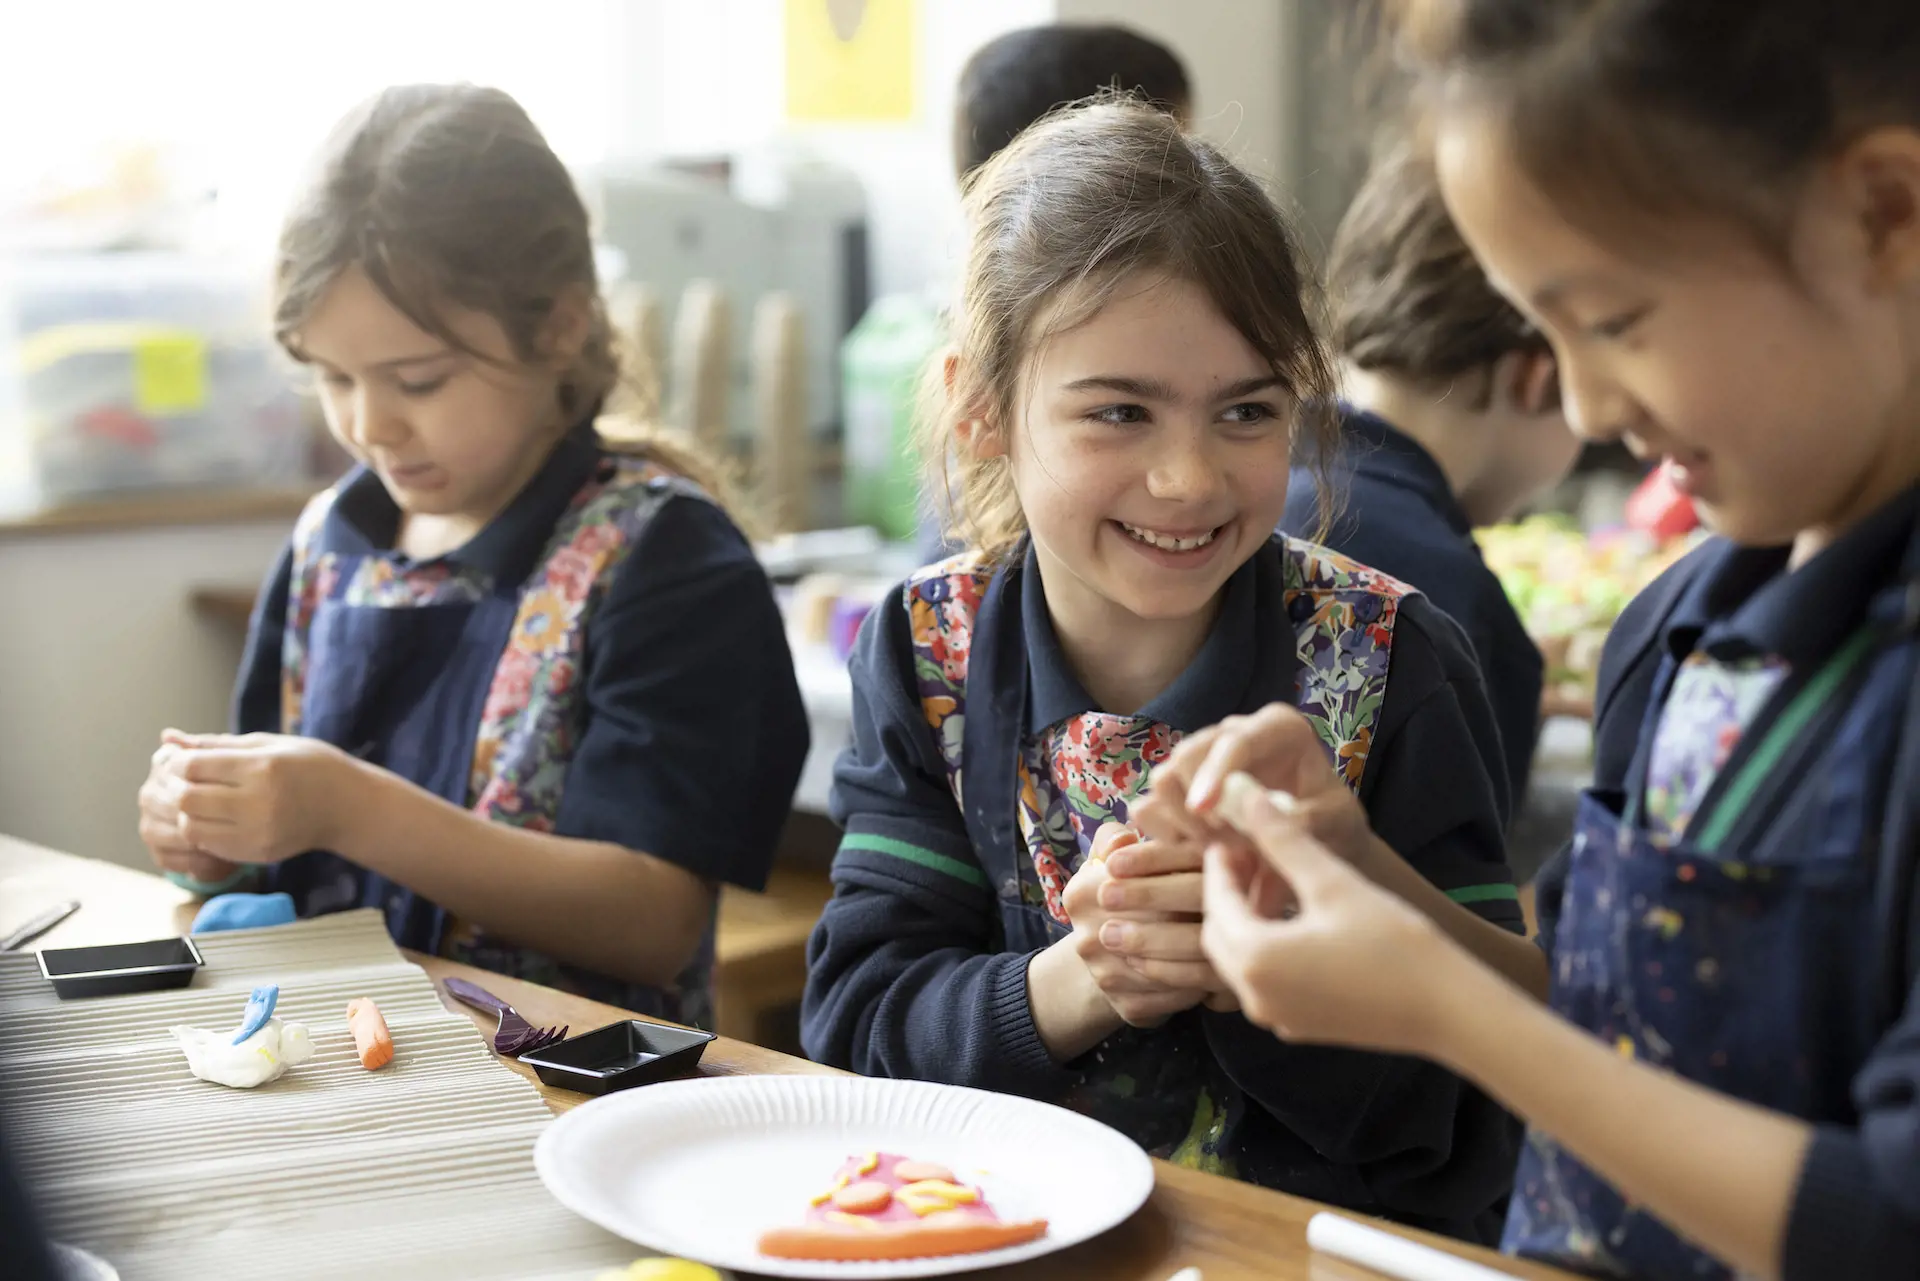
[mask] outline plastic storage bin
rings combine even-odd
[[[0,512],[14,514],[134,491],[298,484],[307,474],[309,431],[290,367],[273,344],[266,314],[264,273],[216,261],[157,254],[99,254],[22,259],[0,263]]]

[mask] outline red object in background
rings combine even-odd
[[[1626,504],[1625,517],[1629,527],[1650,533],[1664,540],[1681,536],[1697,528],[1700,522],[1692,500],[1673,485],[1664,466],[1656,468],[1635,490]]]
[[[158,428],[151,420],[123,407],[108,405],[86,411],[75,422],[81,433],[138,449],[153,449],[160,443]]]

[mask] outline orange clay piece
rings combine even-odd
[[[390,1062],[395,1054],[390,1029],[374,1001],[368,998],[356,998],[348,1002],[347,1017],[361,1065],[368,1070],[375,1070]]]
[[[827,1261],[889,1260],[975,1253],[1021,1245],[1042,1236],[1048,1227],[1045,1219],[1012,1224],[972,1220],[892,1223],[854,1218],[866,1231],[815,1223],[773,1229],[762,1235],[757,1245],[761,1253],[778,1258]]]
[[[909,1184],[932,1180],[955,1182],[955,1177],[952,1171],[946,1167],[930,1162],[908,1160],[897,1163],[893,1169],[893,1176]]]
[[[876,1181],[865,1181],[840,1188],[832,1194],[832,1200],[837,1209],[854,1214],[872,1214],[884,1210],[891,1202],[894,1194],[892,1189],[887,1183]]]

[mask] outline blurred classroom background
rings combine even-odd
[[[785,991],[823,887],[823,801],[850,700],[842,658],[866,606],[914,563],[926,504],[902,449],[917,371],[937,335],[961,237],[951,138],[955,81],[968,56],[1004,31],[1051,23],[1119,23],[1166,43],[1187,67],[1195,127],[1264,179],[1299,220],[1310,253],[1323,251],[1356,179],[1364,144],[1338,0],[553,0],[339,0],[323,9],[205,0],[160,6],[68,0],[10,9],[0,21],[0,113],[21,124],[0,137],[0,589],[8,624],[0,628],[1,831],[60,849],[145,867],[134,800],[160,727],[222,728],[253,593],[304,500],[346,466],[268,333],[264,281],[282,204],[330,124],[358,99],[394,82],[464,80],[501,86],[524,104],[574,171],[599,221],[602,273],[626,339],[652,358],[653,412],[729,451],[754,483],[768,569],[782,589],[815,731],[791,842],[802,867],[765,900],[732,903],[733,974]],[[1616,457],[1592,456],[1543,518],[1493,535],[1488,547],[1553,659],[1573,716],[1547,734],[1533,801],[1515,836],[1556,830],[1587,765],[1578,705],[1600,634],[1655,549],[1608,537],[1635,477]]]

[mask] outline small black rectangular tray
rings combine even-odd
[[[519,1056],[519,1061],[533,1067],[540,1080],[547,1085],[596,1096],[689,1073],[697,1064],[707,1044],[718,1038],[714,1034],[637,1020],[614,1023]]]
[[[75,999],[186,987],[205,962],[192,938],[177,937],[124,944],[39,950],[36,955],[41,972],[51,983],[60,999]]]

